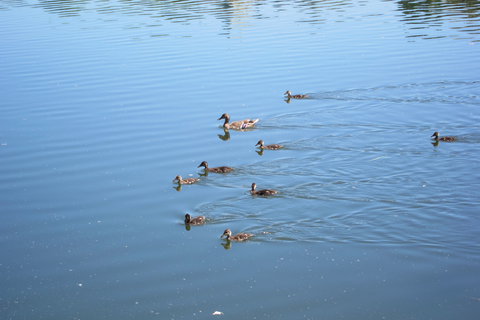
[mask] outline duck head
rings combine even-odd
[[[264,141],[263,140],[259,140],[256,145],[257,146],[263,147],[264,145]]]
[[[438,139],[439,137],[439,132],[434,132],[431,137],[435,139]]]
[[[219,120],[225,119],[225,122],[228,122],[230,119],[230,117],[228,113],[223,113],[225,114],[222,114],[220,118],[216,119]]]
[[[179,175],[177,175],[173,181],[174,182],[178,182],[176,181],[180,182],[182,179],[183,178]]]
[[[291,96],[291,91],[287,90],[284,94],[284,95]]]
[[[208,168],[208,163],[206,161],[202,161],[202,163],[197,167],[201,167]]]
[[[255,191],[256,189],[256,183],[252,183],[251,187],[251,191]]]
[[[191,215],[187,213],[185,215],[185,222],[186,224],[190,223],[191,219]]]
[[[221,237],[221,238],[226,237],[227,240],[231,237],[232,233],[230,229],[226,229],[223,233]]]

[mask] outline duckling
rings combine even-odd
[[[234,129],[238,130],[252,128],[256,125],[255,124],[260,120],[258,119],[248,119],[236,121],[230,123],[230,116],[228,113],[224,113],[217,120],[225,119],[223,126],[224,128],[229,129]]]
[[[283,145],[275,144],[268,145],[264,145],[264,141],[263,140],[259,140],[256,145],[256,146],[260,146],[258,147],[263,150],[263,149],[272,150],[276,150],[280,149],[284,147]]]
[[[274,195],[278,193],[278,191],[270,189],[268,189],[256,190],[256,183],[252,183],[251,187],[251,191],[250,191],[252,195],[267,196]]]
[[[230,167],[226,166],[223,166],[211,168],[208,167],[208,162],[204,161],[197,167],[204,167],[207,172],[221,173],[225,173],[232,172],[234,169]]]
[[[439,132],[434,132],[432,136],[431,137],[436,141],[452,142],[457,140],[457,138],[452,136],[447,136],[441,137],[439,136]]]
[[[174,182],[178,182],[178,184],[192,184],[197,182],[201,179],[197,178],[188,178],[184,179],[179,175],[177,175],[173,181]]]
[[[197,225],[204,224],[206,220],[205,216],[199,216],[192,218],[190,214],[186,213],[185,216],[185,224],[190,225]]]
[[[222,235],[221,237],[222,239],[225,235],[227,241],[244,241],[254,236],[252,235],[254,234],[244,233],[239,233],[235,235],[232,235],[232,231],[230,229],[226,229]]]
[[[292,95],[291,91],[288,90],[283,94],[287,96],[287,99],[305,99],[310,98],[310,96],[305,94],[300,94]]]

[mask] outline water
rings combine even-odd
[[[2,319],[211,319],[215,310],[223,312],[226,319],[477,319],[480,313],[479,242],[480,133],[479,88],[480,5],[475,1],[209,1],[16,1],[0,2],[0,86],[2,90],[0,126],[0,313]],[[260,118],[259,127],[246,132],[223,131],[217,118],[226,111],[233,119]],[[227,244],[219,238],[225,228],[256,234],[250,242]],[[212,166],[228,165],[237,169],[229,175],[205,174],[197,167],[204,159]],[[208,216],[209,224],[188,229],[182,224],[185,212]],[[261,188],[276,188],[280,195],[270,198],[252,198],[248,191],[253,181]],[[259,139],[285,145],[285,150],[258,152],[254,146]],[[432,145],[429,137],[434,131],[458,137],[458,142]],[[177,175],[202,178],[198,184],[177,188],[172,179]],[[312,99],[284,101],[282,93],[308,93]]]

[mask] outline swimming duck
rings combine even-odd
[[[309,95],[304,94],[300,94],[292,95],[291,91],[288,90],[283,94],[287,96],[287,99],[304,99],[309,98]]]
[[[222,235],[221,237],[222,239],[225,235],[227,241],[244,241],[254,236],[252,235],[254,234],[244,233],[239,233],[235,235],[232,235],[232,233],[230,229],[226,229]]]
[[[199,216],[192,218],[190,214],[186,213],[185,216],[185,224],[190,225],[197,225],[204,224],[206,219],[205,216]]]
[[[263,150],[263,149],[272,150],[277,150],[283,148],[284,146],[277,144],[264,145],[264,141],[263,140],[259,140],[256,145],[256,146],[260,146],[258,147]]]
[[[204,161],[197,167],[204,167],[206,171],[210,172],[219,173],[226,173],[230,172],[234,170],[233,168],[227,166],[223,166],[211,168],[208,167],[208,162]]]
[[[277,194],[278,192],[278,191],[270,189],[268,189],[256,190],[256,183],[252,183],[251,187],[251,191],[250,191],[252,195],[268,196]]]
[[[184,179],[179,175],[177,175],[173,181],[174,182],[178,182],[178,184],[192,184],[197,182],[201,179],[195,178],[188,178]]]
[[[230,116],[228,113],[224,113],[217,120],[225,119],[223,126],[224,128],[229,129],[234,129],[238,130],[252,128],[256,125],[255,124],[260,120],[258,119],[248,119],[236,121],[230,123]]]
[[[439,132],[434,132],[432,136],[435,141],[441,141],[448,142],[452,142],[457,140],[457,138],[452,136],[447,136],[441,137],[439,136]]]

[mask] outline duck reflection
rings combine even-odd
[[[219,134],[218,135],[219,139],[224,140],[222,141],[226,141],[230,140],[230,133],[228,129],[224,128],[223,131],[224,129],[224,133],[223,135]]]
[[[226,250],[230,250],[232,246],[231,241],[226,240],[228,241],[221,243],[221,244],[224,248]]]
[[[255,150],[256,152],[259,156],[263,156],[264,152],[264,149],[259,149],[261,150]]]

